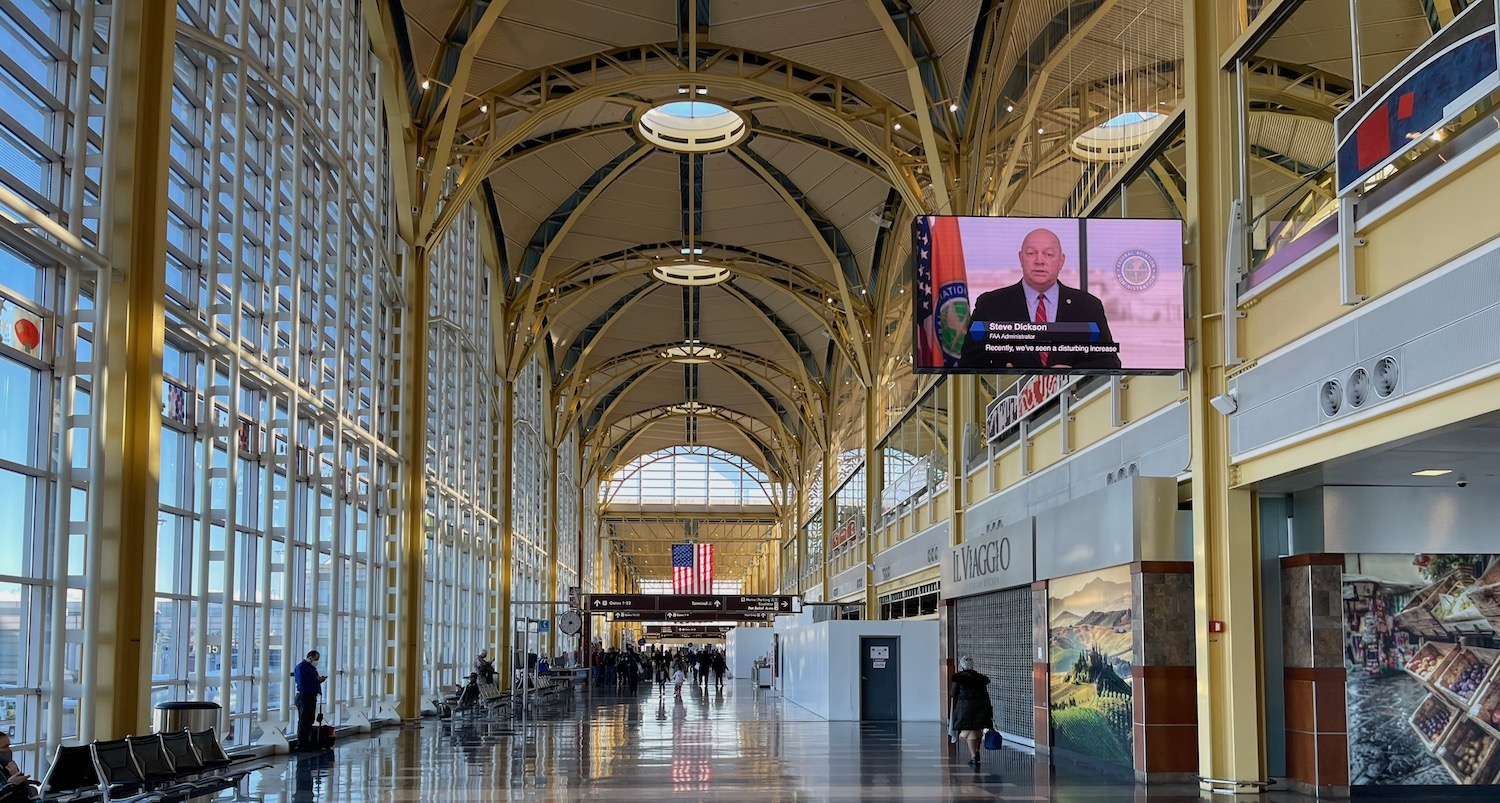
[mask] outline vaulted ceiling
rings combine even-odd
[[[387,77],[386,99],[396,98],[397,162],[415,165],[411,176],[396,176],[415,209],[404,235],[419,247],[435,244],[466,202],[480,201],[494,227],[513,342],[502,369],[513,376],[530,354],[545,354],[559,390],[560,425],[582,424],[595,476],[653,451],[687,442],[734,452],[786,483],[812,471],[823,454],[856,446],[863,387],[882,390],[881,416],[915,397],[922,384],[909,370],[910,305],[902,289],[911,216],[926,213],[1080,215],[1119,166],[1079,160],[1069,148],[1078,134],[1124,110],[1174,112],[1181,100],[1182,22],[1180,0],[501,0],[385,0],[366,4],[379,10],[377,48],[401,70]],[[642,113],[665,102],[709,100],[748,121],[749,136],[730,147],[707,153],[679,153],[651,144],[636,128]],[[1255,117],[1253,138],[1290,161],[1319,159],[1330,114],[1286,118],[1279,106]],[[688,288],[660,280],[652,269],[684,260],[729,271],[725,282]],[[1293,78],[1277,83],[1274,66],[1263,72],[1279,97],[1326,109],[1341,90]],[[1277,59],[1317,59],[1296,31],[1278,42]],[[1407,25],[1418,0],[1373,2],[1396,25]]]

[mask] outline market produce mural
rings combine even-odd
[[[1500,560],[1494,555],[1361,555],[1348,555],[1343,581],[1351,785],[1487,785],[1500,783],[1500,581]]]
[[[1132,582],[1128,565],[1049,581],[1050,702],[1054,747],[1113,764],[1132,766],[1133,659]]]

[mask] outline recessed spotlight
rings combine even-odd
[[[1452,473],[1452,469],[1427,469],[1425,470],[1417,471],[1412,473],[1412,476],[1423,477],[1434,477],[1443,476]]]

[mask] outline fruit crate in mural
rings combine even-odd
[[[1438,694],[1429,694],[1413,713],[1410,719],[1410,724],[1427,748],[1435,750],[1442,742],[1444,737],[1456,718],[1457,710]]]
[[[1474,606],[1489,622],[1495,631],[1500,632],[1500,560],[1497,560],[1477,581],[1474,588],[1469,595]]]
[[[1439,760],[1458,783],[1465,784],[1493,784],[1500,773],[1500,740],[1480,727],[1472,719],[1460,718],[1448,729],[1435,753]]]
[[[1425,684],[1444,669],[1448,660],[1456,651],[1455,645],[1443,642],[1426,642],[1412,657],[1405,666],[1405,670],[1421,682]]]
[[[1449,572],[1416,594],[1403,610],[1394,617],[1396,626],[1423,638],[1446,637],[1450,630],[1444,624],[1444,620],[1450,613],[1451,600],[1463,594],[1462,581],[1457,572]]]
[[[1500,651],[1474,647],[1461,647],[1454,652],[1435,680],[1435,686],[1466,710],[1477,698],[1481,690],[1489,688]]]

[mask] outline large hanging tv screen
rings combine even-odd
[[[1185,369],[1183,265],[1183,226],[1179,220],[922,216],[914,221],[914,370],[920,373],[960,373],[1171,374]]]

